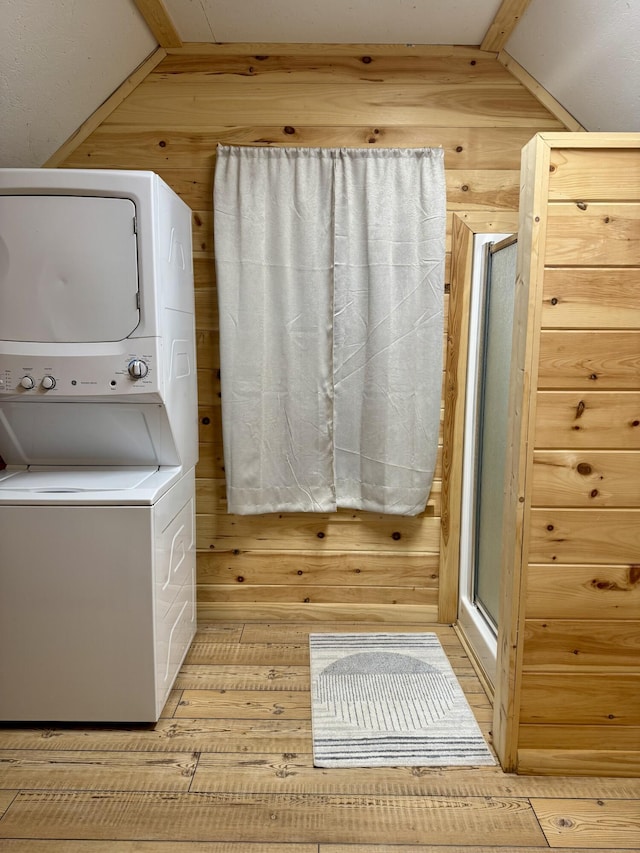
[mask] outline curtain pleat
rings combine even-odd
[[[279,149],[218,146],[214,195],[215,251],[220,323],[223,435],[229,512],[241,514],[291,511],[328,512],[340,507],[412,516],[425,509],[436,461],[440,410],[445,232],[445,197],[442,149]]]

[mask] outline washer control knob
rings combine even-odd
[[[56,381],[54,377],[50,375],[45,375],[42,380],[41,385],[43,389],[48,390],[54,389],[56,385]]]
[[[23,389],[30,390],[35,387],[35,383],[34,378],[26,374],[20,381],[20,385]]]
[[[128,366],[129,375],[134,379],[144,378],[147,374],[149,369],[145,361],[138,359],[133,359]]]

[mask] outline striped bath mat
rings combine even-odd
[[[408,634],[376,633],[372,634],[310,634],[311,687],[314,766],[322,767],[411,766],[467,766],[496,764],[437,637],[431,633]]]

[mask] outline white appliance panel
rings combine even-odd
[[[35,466],[27,469],[9,472],[4,479],[0,474],[0,493],[8,491],[26,491],[38,494],[66,492],[80,492],[95,491],[97,481],[102,491],[118,491],[126,489],[137,489],[159,470],[154,467],[131,467],[123,468],[117,467],[89,468]]]
[[[152,538],[151,508],[125,508],[59,507],[44,504],[26,507],[1,506],[0,525],[4,568],[0,574],[0,684],[0,720],[151,720],[155,718],[154,649],[150,638],[153,634],[153,603],[149,549]]]
[[[59,403],[47,401],[5,402],[0,409],[0,447],[7,464],[45,465],[81,465],[88,466],[111,465],[147,465],[178,464],[175,448],[171,453],[171,437],[167,427],[164,407],[158,404],[112,403]]]
[[[125,468],[106,466],[97,467],[11,466],[0,472],[0,514],[4,504],[15,506],[40,505],[44,503],[61,506],[134,506],[153,505],[178,482],[186,476],[182,466],[163,466],[156,468]]]
[[[137,243],[135,229],[136,207],[130,199],[47,195],[0,195],[0,340],[43,342],[81,342],[121,340],[127,337],[139,324]]]
[[[0,541],[2,545],[2,570],[0,574],[0,715],[0,720],[101,721],[157,721],[195,631],[194,473],[192,469],[152,506],[58,506],[42,502],[28,506],[10,506],[8,495],[0,498]]]

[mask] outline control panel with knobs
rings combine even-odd
[[[32,390],[35,386],[35,382],[32,376],[26,375],[22,377],[19,384],[22,388],[26,390]]]
[[[132,379],[140,379],[145,377],[148,373],[149,368],[146,362],[140,359],[132,359],[128,365],[128,372]]]

